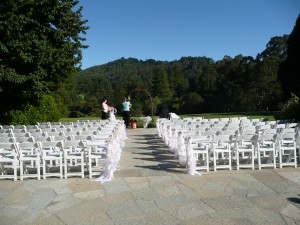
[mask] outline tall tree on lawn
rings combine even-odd
[[[11,111],[24,109],[24,106],[30,105],[34,106],[39,104],[39,100],[45,95],[55,93],[60,86],[61,83],[73,76],[80,67],[81,57],[81,49],[88,47],[82,43],[86,39],[82,37],[88,28],[85,24],[87,21],[82,19],[81,11],[83,7],[78,7],[79,1],[73,0],[2,0],[0,4],[0,97],[0,118],[1,122],[9,123],[7,116]]]

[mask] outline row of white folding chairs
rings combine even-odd
[[[109,131],[113,132],[120,123],[121,125],[123,121],[116,121],[114,122],[106,123],[106,124],[100,127],[85,127],[81,129],[69,131],[68,129],[58,130],[56,128],[49,130],[44,129],[40,129],[30,132],[24,130],[21,132],[16,132],[16,130],[12,129],[8,129],[4,132],[0,133],[0,143],[3,142],[25,142],[40,141],[45,140],[46,142],[47,137],[51,136],[56,137],[74,135],[72,136],[85,135],[100,135],[104,132],[108,132]],[[32,139],[36,139],[34,140],[30,140]]]
[[[89,126],[73,128],[72,129],[68,128],[47,128],[29,129],[7,129],[1,130],[4,132],[0,132],[0,137],[5,137],[10,136],[8,137],[17,136],[30,136],[30,134],[33,136],[39,136],[40,133],[47,132],[67,132],[71,131],[84,132],[89,132],[105,130],[108,128],[112,129],[116,127],[120,122],[119,120],[117,123],[109,123],[103,124],[100,126],[94,126],[96,127]]]
[[[64,127],[58,127],[60,128],[53,127],[35,128],[31,128],[13,129],[0,129],[0,134],[3,133],[11,133],[15,134],[22,133],[26,133],[45,132],[49,132],[68,131],[76,131],[95,130],[100,130],[105,127],[110,125],[108,124],[102,124],[100,125],[93,125],[95,126],[89,125],[80,126]]]
[[[104,139],[100,136],[98,139],[84,140],[76,140],[37,142],[11,143],[0,143],[0,153],[2,157],[0,158],[1,168],[1,174],[0,178],[10,178],[17,179],[17,167],[20,171],[20,180],[26,177],[36,177],[40,180],[40,162],[42,159],[43,173],[44,180],[48,176],[59,176],[61,179],[64,173],[65,179],[69,176],[79,176],[84,177],[84,163],[85,161],[88,168],[90,179],[95,173],[93,171],[92,160],[96,161],[100,159],[105,159],[106,152],[104,150],[108,148],[112,151],[109,162],[114,161],[118,161],[120,157],[120,142],[124,140],[124,134],[125,130],[124,126],[119,126],[118,130],[112,137]],[[70,172],[70,164],[75,162],[82,168],[77,172]],[[49,172],[49,168],[53,165],[53,161],[58,164],[59,170],[57,173]],[[13,167],[13,175],[9,175],[6,173],[7,162],[12,169]],[[35,167],[36,173],[34,174],[30,174],[28,168],[28,161],[31,166]],[[107,165],[107,168],[112,168],[112,165]],[[64,164],[64,172],[63,174],[62,167]],[[114,153],[116,150],[119,153]]]
[[[175,123],[173,123],[173,126],[178,126],[184,128],[189,128],[190,130],[199,131],[217,131],[234,130],[238,130],[241,132],[244,130],[254,130],[263,131],[269,129],[287,130],[288,129],[299,129],[299,126],[294,124],[292,127],[282,124],[280,124],[285,126],[272,127],[271,125],[257,125],[247,124],[249,125],[241,124],[243,125],[239,124],[217,123],[202,123],[200,124],[196,122],[191,123],[191,122],[186,123],[185,121],[179,122],[178,121]],[[172,125],[172,122],[168,122],[171,123]],[[291,128],[294,127],[296,128]]]
[[[0,125],[0,133],[4,131],[3,130],[7,129],[18,130],[25,130],[25,131],[29,129],[32,130],[42,128],[68,128],[85,127],[89,127],[102,126],[106,124],[109,124],[113,121],[107,120],[102,120],[98,121],[96,120],[94,121],[88,121],[68,122],[51,122],[39,123],[36,125]]]
[[[97,136],[105,134],[110,133],[112,134],[120,123],[115,123],[113,124],[104,126],[100,128],[91,128],[75,131],[60,131],[54,130],[49,132],[40,130],[40,131],[33,132],[15,133],[10,130],[6,133],[0,133],[0,143],[3,142],[25,142],[44,141],[56,139],[59,140],[65,140],[66,135],[67,136],[71,136],[74,138],[70,138],[75,140],[79,138],[79,136]]]
[[[36,177],[39,181],[41,174],[40,167],[42,166],[43,170],[42,174],[43,178],[57,176],[61,178],[65,177],[66,178],[70,176],[77,176],[84,177],[84,164],[91,165],[91,158],[86,156],[93,154],[88,151],[92,148],[85,148],[86,143],[91,143],[91,141],[81,141],[59,141],[37,142],[9,143],[0,143],[1,165],[1,178],[12,178],[17,181],[17,167],[20,171],[20,181],[27,177]],[[107,145],[106,141],[102,141],[101,148],[97,144],[97,155],[104,159],[106,154],[105,150]],[[71,167],[80,165],[79,171],[71,172]],[[7,169],[11,167],[14,170],[13,175],[8,175]],[[57,172],[50,172],[54,164]],[[7,163],[12,163],[7,166]],[[99,151],[99,149],[103,150]]]
[[[259,169],[263,167],[271,167],[276,168],[276,158],[279,168],[286,166],[292,166],[297,167],[297,157],[296,150],[299,149],[299,133],[295,134],[291,133],[286,133],[278,135],[269,134],[251,135],[241,135],[236,137],[228,135],[209,136],[201,136],[186,134],[185,143],[185,148],[187,152],[187,162],[188,160],[188,155],[194,154],[196,156],[192,156],[200,165],[196,166],[196,161],[190,165],[195,165],[193,168],[209,170],[209,163],[212,155],[212,159],[214,170],[227,168],[231,170],[232,166],[231,161],[235,160],[237,171],[241,168],[250,168],[255,169],[254,160],[257,160],[257,164]],[[218,161],[225,161],[228,163],[217,164]],[[262,162],[262,158],[264,158],[266,162]],[[205,159],[205,163],[201,162],[201,160]],[[246,160],[246,163],[241,162]],[[199,156],[203,156],[200,159]],[[181,159],[180,161],[185,161]]]
[[[168,140],[171,138],[164,137],[165,141],[168,142]],[[279,164],[280,166],[283,165],[281,161]],[[231,167],[231,164],[230,166],[228,165],[227,167]],[[184,160],[179,160],[182,161],[186,161]],[[210,134],[212,135],[215,133]],[[220,138],[219,136],[218,138]],[[199,136],[199,133],[198,134]],[[253,135],[254,135],[254,134],[253,133]],[[205,135],[205,137],[206,137],[206,136]],[[202,138],[203,140],[203,137]],[[295,162],[296,162],[296,161],[295,160]],[[239,164],[239,163],[238,162],[238,164]],[[297,164],[296,163],[296,165],[297,165]],[[239,169],[239,166],[238,167]]]
[[[235,160],[237,169],[242,168],[250,168],[254,169],[254,160],[257,160],[259,170],[263,167],[272,167],[276,168],[276,162],[275,155],[278,159],[278,163],[280,168],[283,166],[297,166],[296,145],[294,135],[290,133],[283,134],[280,138],[278,142],[273,141],[274,135],[266,134],[268,135],[250,135],[238,136],[235,140],[231,135],[208,136],[200,136],[188,134],[183,135],[179,131],[177,147],[179,148],[176,152],[175,148],[176,144],[170,146],[171,150],[179,157],[179,162],[184,165],[187,163],[187,167],[190,174],[194,174],[196,170],[209,170],[209,162],[213,162],[214,170],[227,168],[231,170],[232,166],[231,161]],[[245,155],[247,155],[246,159],[247,163],[242,163],[241,160],[245,161]],[[266,159],[266,163],[262,162],[262,157]],[[220,161],[226,161],[227,163],[220,164]],[[271,155],[274,160],[270,160]]]
[[[85,124],[87,125],[88,124],[95,124],[108,123],[111,121],[109,120],[78,120],[75,122],[45,122],[37,123],[38,127],[40,125],[68,125]]]
[[[269,125],[273,128],[288,128],[292,127],[299,126],[299,123],[296,123],[290,120],[282,120],[272,121],[266,120],[262,118],[253,119],[249,119],[246,117],[242,117],[224,118],[204,119],[201,117],[194,117],[190,118],[185,118],[173,120],[172,121],[177,123],[194,124],[200,124],[198,123],[204,124],[208,124],[212,125],[221,124],[245,126],[250,126],[248,125],[256,126],[260,126]]]
[[[51,123],[48,122],[44,123],[39,123],[35,125],[0,125],[0,130],[7,129],[25,129],[23,130],[30,129],[47,128],[51,128],[51,127],[55,128],[68,127],[84,126],[88,126],[87,124],[83,123],[59,123],[61,122],[55,123]],[[100,124],[102,124],[101,122]]]
[[[272,128],[269,126],[260,126],[262,125],[254,126],[248,126],[242,127],[233,125],[225,126],[226,127],[218,126],[210,126],[207,124],[202,124],[200,125],[196,123],[192,124],[186,124],[186,121],[183,120],[183,122],[178,122],[179,120],[175,121],[175,122],[171,120],[171,121],[164,119],[160,119],[157,124],[158,132],[160,136],[161,136],[163,132],[166,132],[166,128],[168,125],[175,129],[177,127],[183,129],[187,129],[191,131],[195,131],[204,133],[204,132],[208,133],[208,132],[220,134],[224,133],[228,133],[237,132],[240,134],[244,134],[269,133],[282,133],[293,132],[297,133],[299,129],[299,127],[291,128],[287,127],[277,128]]]
[[[59,132],[61,133],[46,133],[42,136],[20,137],[10,137],[0,138],[0,143],[13,143],[32,142],[38,142],[38,141],[42,142],[49,141],[62,141],[81,140],[96,140],[100,139],[109,138],[113,135],[113,132],[107,132],[87,134],[66,134]]]
[[[68,138],[65,138],[71,136],[71,139],[74,140],[78,139],[81,136],[100,136],[104,134],[107,135],[108,133],[112,134],[116,129],[116,125],[115,127],[111,127],[99,130],[98,129],[94,130],[75,131],[57,132],[38,132],[28,133],[30,132],[22,133],[15,133],[17,134],[9,133],[2,133],[0,136],[0,143],[3,142],[30,142],[38,141],[59,140],[64,140]]]
[[[180,120],[188,122],[199,122],[197,121],[204,122],[212,122],[216,123],[220,122],[241,123],[251,123],[255,125],[258,124],[290,124],[294,123],[294,120],[275,120],[271,121],[267,119],[263,118],[249,118],[245,116],[241,116],[243,117],[234,117],[216,118],[212,118],[206,119],[202,117],[187,117],[179,119],[173,119],[174,121],[178,120],[176,121]]]

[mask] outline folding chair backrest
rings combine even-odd
[[[17,143],[18,148],[21,149],[34,149],[38,148],[38,144],[35,142],[24,142],[20,143]]]
[[[270,128],[272,129],[267,129],[263,130],[263,134],[272,134],[273,135],[277,133],[277,129],[274,129]]]
[[[97,129],[95,130],[85,130],[81,132],[81,135],[97,135],[98,134]]]
[[[268,133],[270,134],[264,134],[258,135],[258,141],[272,141],[270,140],[274,141],[274,134],[272,134]]]
[[[213,139],[213,144],[218,145],[230,145],[231,143],[231,136],[229,135],[216,135],[218,136],[214,136]]]
[[[34,139],[31,137],[15,137],[14,140],[15,138],[15,142],[19,143],[24,142],[34,142]]]
[[[38,154],[39,156],[39,152],[40,153],[38,144],[35,142],[24,142],[20,143],[16,143],[17,150],[19,155],[20,155],[21,158],[24,152],[24,155],[29,154]]]
[[[14,134],[19,133],[26,133],[27,132],[26,128],[17,128],[19,129],[14,128],[13,130],[12,128],[12,131]]]
[[[15,139],[12,137],[0,137],[0,143],[11,143],[15,142]]]
[[[0,143],[0,159],[2,159],[2,161],[6,161],[4,159],[7,155],[12,156],[17,156],[16,147],[14,143]]]
[[[39,146],[41,152],[43,152],[43,150],[59,151],[61,150],[60,145],[61,147],[60,141],[50,141],[46,142],[38,142],[38,146]]]
[[[243,134],[241,136],[240,134],[237,138],[237,141],[240,141],[238,142],[243,141],[253,141],[255,139],[256,135],[254,134],[249,135]]]
[[[13,133],[13,136],[16,137],[31,137],[31,134],[28,132],[22,132],[20,133]]]
[[[283,128],[285,129],[281,129],[280,132],[283,133],[291,133],[295,134],[295,128]]]
[[[280,135],[280,139],[284,139],[289,140],[287,139],[291,140],[294,140],[295,138],[295,133],[284,133]]]
[[[91,139],[90,135],[74,135],[73,138],[73,140],[82,141],[84,141],[88,139]]]
[[[82,148],[84,147],[84,143],[80,140],[74,140],[72,141],[68,141],[60,142],[61,147],[64,148],[74,148],[72,149]]]
[[[70,141],[74,138],[73,137],[72,135],[69,135],[65,136],[52,136],[51,139],[53,141]]]
[[[12,137],[14,136],[10,133],[0,133],[0,137]]]
[[[32,138],[35,140],[33,141],[38,142],[42,142],[51,141],[51,138],[48,136],[37,136]]]
[[[15,149],[15,144],[13,143],[0,143],[0,150],[4,150],[7,149],[5,150],[11,149]]]

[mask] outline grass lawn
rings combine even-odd
[[[250,113],[247,112],[243,113],[212,113],[200,114],[196,114],[178,115],[181,117],[202,117],[207,119],[212,118],[219,118],[238,117],[245,117],[245,116],[251,119],[254,118],[263,118],[269,120],[275,120],[274,115],[279,112],[252,112]],[[79,120],[99,120],[102,118],[100,117],[82,117],[80,118],[62,118],[58,121],[61,122],[76,122]],[[133,116],[132,118],[133,120],[137,120],[139,118]],[[122,117],[121,116],[117,116],[117,119],[122,119]],[[154,119],[158,118],[158,116],[154,116]]]
[[[248,117],[249,119],[256,118],[263,118],[269,120],[275,120],[274,115],[277,113],[275,112],[257,112],[255,113],[213,113],[201,114],[197,114],[181,115],[184,117],[193,117],[200,116],[207,119],[212,118],[222,118],[239,117]]]

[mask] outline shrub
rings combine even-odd
[[[44,95],[46,96],[43,96],[39,103],[38,110],[40,114],[44,115],[44,120],[41,121],[43,122],[49,122],[58,121],[60,117],[60,112],[55,101],[53,97],[49,95]]]
[[[9,114],[9,115],[11,119],[11,124],[15,125],[18,124],[22,124],[26,125],[31,124],[36,124],[39,122],[48,122],[58,121],[60,117],[60,114],[57,106],[53,97],[49,95],[44,95],[40,100],[37,105],[37,106],[30,105],[30,104],[25,105],[22,110],[18,110],[12,111]]]
[[[300,106],[299,97],[292,93],[292,97],[284,104],[280,115],[281,119],[295,119],[296,121],[300,121]]]
[[[79,111],[72,111],[70,114],[70,118],[76,118],[85,117],[86,115]]]
[[[137,128],[143,128],[143,122],[141,121],[137,121]]]
[[[156,126],[156,122],[155,121],[152,121],[148,124],[148,128],[155,128]]]

